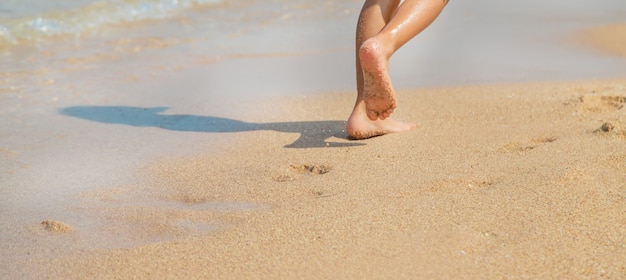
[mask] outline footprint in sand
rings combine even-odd
[[[553,142],[557,140],[557,138],[553,136],[543,137],[534,138],[528,141],[522,142],[512,142],[503,146],[499,148],[499,151],[504,152],[523,152],[535,149],[537,147],[543,144]]]
[[[312,194],[314,198],[322,198],[331,197],[335,195],[333,192],[326,190],[316,190],[318,191],[313,191]]]
[[[298,173],[303,174],[307,174],[320,175],[328,173],[331,169],[329,166],[325,165],[313,165],[304,164],[300,165],[291,165],[292,170]]]
[[[73,231],[73,228],[65,223],[60,221],[52,220],[45,220],[41,222],[41,224],[44,230],[51,232],[58,233],[68,233]]]
[[[621,110],[626,104],[626,96],[614,95],[598,95],[588,94],[580,97],[578,101],[581,105],[583,111],[588,112],[598,112],[596,113],[604,112],[608,112],[617,110]]]
[[[592,131],[595,134],[605,134],[615,136],[621,139],[626,139],[626,125],[618,120],[614,121],[607,121],[603,123],[600,127]]]
[[[279,182],[284,182],[291,181],[295,180],[297,176],[310,175],[322,175],[327,173],[331,171],[331,167],[327,165],[307,164],[299,164],[297,165],[291,165],[290,170],[288,174],[279,174],[271,177],[273,180]]]
[[[589,130],[595,134],[600,134],[614,136],[622,139],[626,139],[626,123],[623,122],[626,111],[624,108],[626,105],[626,96],[622,94],[626,92],[626,88],[608,88],[601,91],[602,94],[596,94],[594,90],[591,93],[582,95],[578,100],[579,110],[587,114],[593,114],[594,119],[599,117],[595,114],[600,114],[603,120],[601,125]]]

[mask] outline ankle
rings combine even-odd
[[[393,53],[393,49],[391,45],[389,45],[386,41],[382,39],[377,36],[370,38],[363,42],[359,49],[359,54],[361,57],[366,56],[370,56],[381,57],[388,61]]]

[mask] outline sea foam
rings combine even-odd
[[[56,36],[71,35],[78,36],[105,26],[136,22],[144,20],[155,20],[169,18],[186,9],[202,6],[218,5],[225,0],[107,0],[89,3],[74,7],[60,6],[56,9],[49,7],[40,11],[34,8],[29,12],[24,12],[24,7],[20,6],[21,10],[7,8],[9,16],[0,19],[0,45],[15,45],[24,42],[34,42],[43,41]]]

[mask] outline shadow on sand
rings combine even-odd
[[[318,121],[263,123],[251,123],[225,118],[207,116],[185,115],[175,115],[159,114],[170,108],[164,107],[145,108],[122,106],[75,106],[61,109],[60,114],[92,121],[110,124],[121,124],[139,127],[156,127],[172,131],[193,132],[225,133],[267,130],[290,133],[299,133],[300,137],[294,142],[284,147],[287,148],[341,147],[365,145],[362,143],[350,142],[326,142],[328,138],[333,137],[348,139],[345,129],[345,121]]]

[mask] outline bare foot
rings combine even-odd
[[[363,139],[382,135],[392,133],[402,132],[410,130],[417,126],[414,124],[401,122],[390,118],[383,120],[371,120],[366,114],[365,104],[361,100],[355,107],[347,122],[346,129],[349,135],[355,139]]]
[[[363,97],[366,107],[367,117],[371,120],[375,120],[379,119],[383,120],[389,117],[396,107],[396,96],[388,72],[388,57],[386,56],[383,44],[376,40],[376,38],[370,38],[363,43],[359,49],[359,57],[363,73],[364,82]]]

